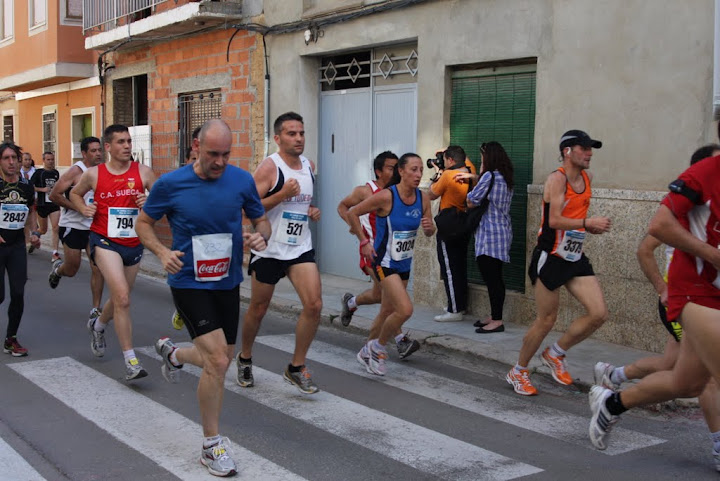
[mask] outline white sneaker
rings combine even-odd
[[[592,443],[598,450],[605,450],[607,446],[610,432],[614,424],[619,420],[619,416],[613,415],[609,413],[605,405],[606,399],[614,392],[604,387],[593,385],[589,393],[589,402],[592,415],[589,427],[589,436]]]
[[[465,311],[460,311],[456,313],[447,312],[443,314],[434,317],[434,322],[455,322],[463,320],[463,316]]]

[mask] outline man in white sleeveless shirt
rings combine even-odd
[[[55,262],[49,276],[49,283],[51,288],[56,288],[62,277],[74,277],[80,268],[82,250],[86,250],[89,258],[88,240],[92,218],[88,218],[76,211],[72,203],[67,196],[70,189],[76,185],[82,175],[88,168],[100,164],[103,160],[103,152],[100,140],[95,137],[87,137],[82,139],[80,144],[82,160],[77,162],[61,175],[50,193],[50,200],[61,207],[59,223],[59,236],[64,248],[64,260]],[[104,283],[102,275],[94,263],[90,261],[91,273],[91,282],[92,308],[90,312],[90,319],[97,318],[100,314],[100,309]],[[93,202],[93,191],[91,190],[84,197],[86,204]]]
[[[295,352],[284,373],[284,379],[305,394],[312,394],[319,391],[305,365],[306,354],[315,335],[319,323],[322,306],[320,275],[316,264],[310,231],[309,220],[318,221],[320,217],[320,210],[312,205],[315,165],[303,155],[305,140],[303,118],[295,112],[288,112],[278,117],[274,123],[274,139],[278,146],[279,151],[262,161],[254,173],[254,178],[262,203],[272,227],[272,234],[264,251],[251,251],[248,273],[252,278],[251,300],[243,321],[241,349],[236,360],[238,369],[237,382],[241,387],[250,387],[254,385],[252,373],[252,347],[278,281],[287,275],[301,300],[303,308],[297,322]]]

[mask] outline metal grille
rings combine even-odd
[[[93,28],[110,29],[114,28],[119,24],[119,20],[124,17],[130,15],[134,16],[127,21],[134,21],[149,14],[148,10],[168,0],[83,0],[83,33]]]
[[[198,127],[208,120],[219,118],[221,117],[222,102],[222,96],[220,90],[213,90],[179,95],[178,103],[179,123],[179,140],[178,165],[181,166],[185,163],[185,154],[188,148],[190,148],[192,140],[192,132]]]
[[[382,77],[386,79],[397,75],[408,74],[415,78],[418,72],[418,54],[414,48],[408,55],[396,56],[383,53],[381,57],[378,52],[374,52],[373,59],[368,52],[361,52],[337,56],[323,59],[319,68],[320,76],[319,80],[324,90],[336,90],[352,88],[360,88],[369,86],[371,77]]]
[[[3,141],[14,141],[14,119],[12,115],[8,116],[3,116]]]
[[[51,113],[43,114],[42,118],[43,126],[43,152],[56,152],[56,112]]]

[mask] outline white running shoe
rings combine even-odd
[[[613,415],[609,413],[605,405],[607,398],[614,393],[605,387],[599,386],[592,386],[589,395],[589,401],[592,415],[589,427],[589,436],[592,443],[598,450],[605,450],[607,446],[609,434],[614,424],[619,420],[619,416]]]
[[[228,438],[222,438],[218,443],[207,448],[203,448],[201,452],[201,463],[208,468],[209,472],[216,476],[223,477],[234,476],[237,472],[237,468],[235,463],[230,456],[228,450],[228,446],[230,442]]]
[[[600,386],[604,387],[613,391],[618,390],[622,384],[613,382],[611,376],[616,367],[608,363],[602,362],[597,362],[594,368],[594,384]]]
[[[373,342],[372,340],[368,342],[367,347],[369,355],[368,362],[368,366],[371,373],[382,376],[386,375],[386,363],[388,356],[387,350],[378,350],[373,348]]]

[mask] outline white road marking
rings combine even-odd
[[[27,461],[8,444],[4,440],[0,438],[0,469],[3,479],[7,479],[29,481],[46,481]]]
[[[281,375],[253,366],[253,375],[263,383],[252,388],[242,388],[236,384],[237,366],[233,362],[225,380],[225,388],[288,416],[308,423],[318,428],[421,471],[449,480],[508,480],[540,472],[543,470],[389,415],[335,395],[322,391],[313,395],[303,395],[283,380]],[[135,350],[159,360],[154,348],[146,347]],[[186,364],[183,370],[198,377],[201,372],[199,368]]]
[[[198,424],[69,357],[51,359],[9,364],[8,366],[114,437],[153,461],[180,479],[190,481],[201,480],[206,481],[212,477],[199,460],[203,429]],[[231,453],[236,461],[241,461],[238,465],[240,477],[246,479],[301,481],[305,479],[276,464],[232,442]],[[132,411],[125,410],[124,407],[132,407]]]
[[[383,384],[451,405],[484,416],[566,442],[594,450],[588,438],[588,430],[590,415],[586,418],[534,403],[529,399],[513,394],[507,396],[472,385],[466,384],[413,368],[408,362],[389,362],[388,373],[382,380]],[[370,376],[359,365],[355,358],[356,353],[319,341],[314,341],[308,354],[308,359],[354,374]],[[597,452],[609,455],[616,455],[666,442],[666,440],[615,426],[612,432],[612,441],[606,450]],[[255,341],[270,347],[287,352],[292,353],[295,345],[294,335],[279,335],[275,336],[260,336]]]

